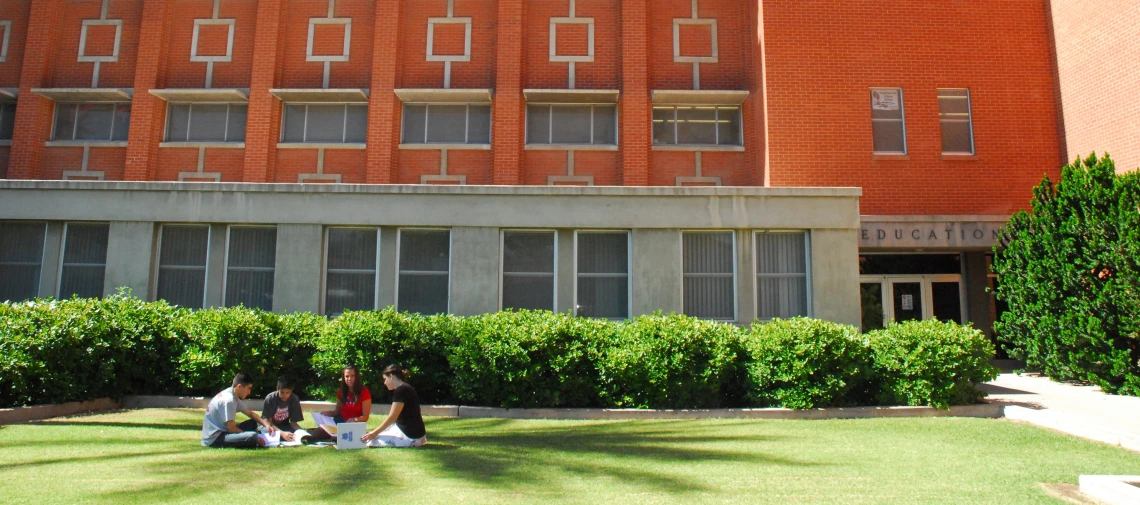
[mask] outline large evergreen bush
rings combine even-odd
[[[1018,212],[1004,229],[1001,242],[995,248],[994,269],[998,276],[997,296],[1010,305],[994,328],[1012,356],[1058,380],[1083,380],[1095,383],[1108,392],[1140,395],[1140,209],[1140,173],[1116,174],[1111,158],[1091,156],[1063,168],[1060,182],[1055,185],[1047,176],[1033,191],[1032,212]]]

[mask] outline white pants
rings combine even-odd
[[[367,447],[393,447],[398,448],[421,447],[426,443],[426,436],[416,439],[412,439],[408,437],[399,429],[397,425],[393,424],[367,443]]]

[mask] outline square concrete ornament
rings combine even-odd
[[[335,62],[345,62],[349,61],[350,54],[351,34],[351,26],[352,22],[351,18],[310,18],[308,30],[307,48],[306,61]],[[319,55],[314,53],[314,39],[317,31],[322,26],[327,26],[329,25],[336,25],[343,26],[343,46],[341,54],[329,55]]]
[[[594,62],[594,39],[595,27],[593,18],[557,17],[551,17],[550,22],[549,61],[554,62]],[[559,25],[585,25],[587,30],[587,45],[586,54],[568,55],[562,54],[558,54],[557,38]]]
[[[0,29],[3,29],[4,34],[2,41],[2,47],[0,47],[0,62],[7,62],[7,57],[12,26],[12,20],[2,20],[0,23]]]
[[[445,62],[469,62],[471,54],[472,22],[471,18],[448,17],[446,18],[428,18],[428,26],[426,56],[426,61]],[[463,54],[435,54],[435,29],[437,24],[464,24],[464,47]]]
[[[719,59],[718,52],[717,19],[679,18],[673,20],[673,43],[674,61],[680,63],[717,63]],[[708,54],[702,55],[684,54],[681,45],[683,26],[686,31],[691,31],[686,28],[696,27],[705,28],[710,38],[708,46],[710,50]]]
[[[195,19],[192,40],[190,62],[228,62],[232,61],[235,25],[236,19]],[[201,47],[215,47],[216,44],[211,43],[217,35],[217,27],[226,27],[225,54],[200,54]],[[204,36],[202,27],[206,27]]]
[[[89,19],[82,22],[77,62],[117,62],[119,58],[119,54],[122,31],[122,19],[109,20],[105,19]],[[109,54],[88,54],[88,41],[89,33],[107,31],[114,29],[113,46]]]

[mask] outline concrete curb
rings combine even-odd
[[[0,425],[4,425],[72,415],[89,412],[106,411],[120,408],[120,403],[110,399],[104,398],[91,401],[42,405],[0,409]]]
[[[1110,505],[1134,505],[1140,503],[1140,476],[1079,475],[1079,488],[1082,493],[1102,501]]]
[[[1063,413],[1050,410],[1036,410],[1014,405],[1005,406],[1004,413],[1006,418],[1017,421],[1022,421],[1078,437],[1118,446],[1131,451],[1140,452],[1140,436],[1106,427],[1090,425],[1086,422],[1070,418]]]

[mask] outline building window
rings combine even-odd
[[[275,227],[231,227],[229,231],[226,275],[225,306],[242,305],[249,308],[256,308],[268,311],[272,309],[276,252],[277,231]]]
[[[195,104],[169,104],[167,116],[166,142],[244,142],[245,138],[247,112],[248,106],[244,104],[228,104],[199,103]]]
[[[481,105],[405,104],[403,110],[403,144],[490,144],[491,118],[491,105]]]
[[[905,121],[901,88],[872,88],[871,92],[871,109],[873,141],[873,153],[878,154],[906,154]]]
[[[0,227],[0,302],[6,301],[17,302],[36,298],[39,292],[46,231],[46,223],[1,222]]]
[[[15,118],[16,102],[2,102],[0,105],[0,140],[12,140],[13,136]]]
[[[655,145],[703,145],[742,146],[741,119],[741,111],[739,106],[654,106],[653,111],[653,141]]]
[[[160,253],[156,299],[166,300],[170,304],[192,308],[202,308],[205,303],[206,276],[210,227],[205,225],[164,225],[161,230],[160,241]]]
[[[527,105],[527,144],[617,145],[617,120],[616,105]]]
[[[577,274],[576,295],[576,314],[580,316],[616,319],[629,318],[629,236],[627,232],[580,232],[576,235],[577,245],[576,270]]]
[[[939,113],[943,154],[974,154],[974,148],[972,134],[972,120],[969,93],[969,89],[938,89]]]
[[[736,320],[735,273],[735,261],[734,234],[730,232],[686,232],[682,234],[683,250],[683,295],[684,313],[691,316],[708,319],[729,320]]]
[[[759,233],[755,234],[757,269],[757,319],[786,318],[809,315],[809,309],[807,243],[807,234],[802,232],[795,233]]]
[[[367,104],[299,104],[291,103],[285,105],[284,122],[282,134],[282,143],[365,143],[367,128]]]
[[[428,315],[448,312],[449,304],[450,230],[400,230],[399,239],[399,263],[397,308],[402,311],[413,312]]]
[[[127,141],[130,121],[131,103],[59,103],[56,107],[54,128],[52,139],[59,141]]]
[[[59,285],[59,298],[64,299],[76,296],[83,298],[98,298],[103,297],[109,229],[109,224],[67,223],[65,232],[62,264]]]
[[[503,232],[502,283],[502,309],[555,310],[555,232],[518,231]]]
[[[345,228],[329,228],[327,235],[325,313],[329,315],[336,315],[348,310],[374,310],[376,306],[376,288],[378,240],[378,233],[376,229]]]

